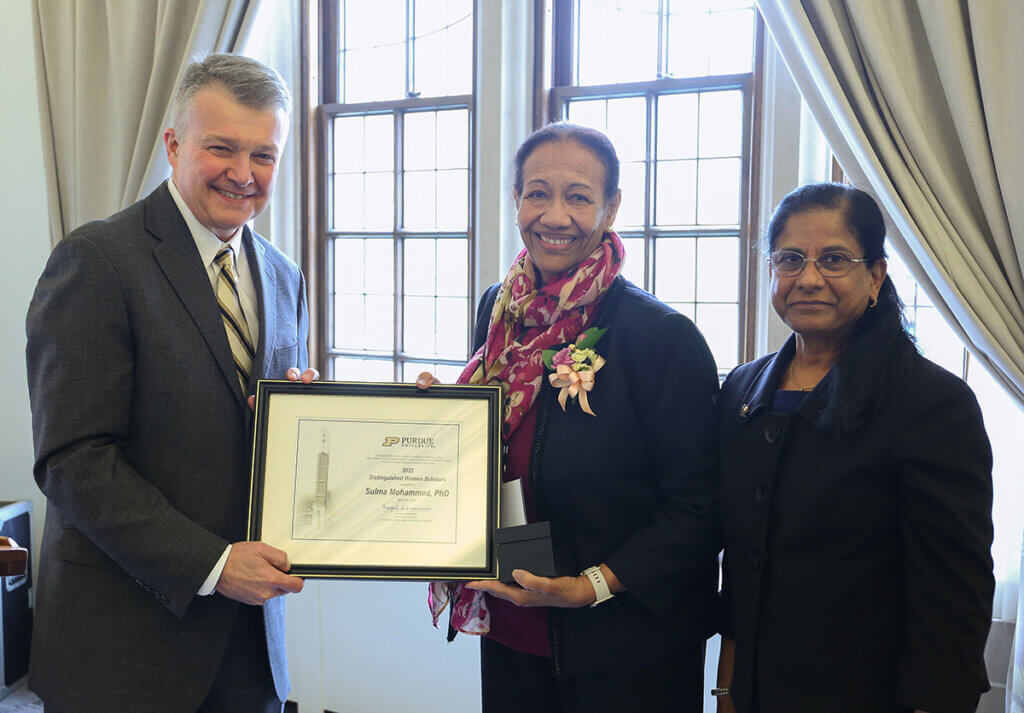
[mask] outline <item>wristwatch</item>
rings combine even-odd
[[[614,597],[614,595],[610,590],[604,575],[599,566],[592,566],[582,571],[581,575],[588,577],[594,589],[596,596],[596,600],[589,606],[594,607]]]

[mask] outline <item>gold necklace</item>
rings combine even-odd
[[[796,385],[799,391],[804,392],[808,392],[813,390],[813,387],[805,387],[796,379],[795,374],[795,359],[793,359],[790,364],[789,371],[790,380]]]

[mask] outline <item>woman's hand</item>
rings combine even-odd
[[[417,387],[423,390],[429,389],[430,385],[442,383],[429,371],[424,371],[419,374],[415,383]]]
[[[584,576],[550,578],[537,576],[525,570],[517,569],[511,574],[520,587],[513,586],[494,580],[473,581],[466,584],[467,588],[484,592],[523,607],[549,606],[567,608],[577,608],[592,604],[596,599],[596,594],[588,578]]]

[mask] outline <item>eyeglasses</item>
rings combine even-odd
[[[784,250],[775,252],[768,257],[768,261],[777,274],[784,277],[792,277],[800,275],[808,262],[813,262],[819,273],[826,278],[837,278],[847,275],[856,263],[872,262],[870,259],[856,259],[839,252],[827,252],[815,258],[806,257],[802,253]]]

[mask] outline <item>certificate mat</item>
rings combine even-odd
[[[497,527],[500,479],[500,386],[434,386],[425,391],[408,384],[262,381],[258,385],[248,538],[261,541],[288,552],[292,574],[309,577],[397,579],[482,579],[497,577],[494,532]]]

